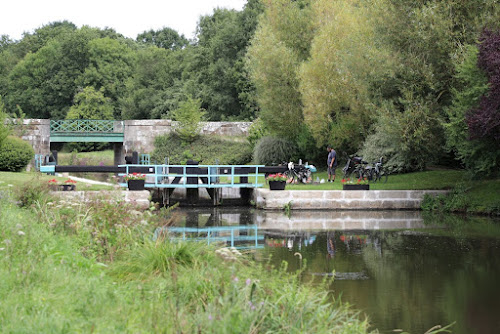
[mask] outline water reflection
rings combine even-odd
[[[245,209],[217,209],[181,211],[182,218],[176,228],[187,228],[199,238],[230,242],[227,238],[232,234],[235,247],[259,247],[254,256],[261,261],[269,261],[278,267],[282,261],[288,261],[288,270],[293,271],[305,266],[304,281],[322,280],[324,276],[335,275],[335,279],[330,288],[338,296],[367,314],[376,328],[385,333],[399,328],[412,333],[421,333],[438,324],[445,325],[454,322],[453,333],[497,333],[500,327],[500,290],[497,285],[500,280],[500,223],[485,219],[461,219],[455,216],[426,217],[419,212],[398,211],[384,212],[293,212],[289,217],[281,212],[267,212]]]

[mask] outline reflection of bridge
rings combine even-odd
[[[214,243],[221,243],[228,244],[228,246],[241,249],[244,248],[263,248],[262,242],[264,239],[264,235],[259,235],[257,225],[242,225],[238,226],[222,226],[195,228],[196,227],[164,227],[156,229],[154,236],[154,240],[163,235],[167,235],[170,240],[180,240],[205,241],[209,244]]]

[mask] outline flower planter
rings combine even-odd
[[[286,185],[286,181],[269,181],[269,184],[270,190],[284,190]]]
[[[58,185],[60,191],[74,191],[76,187],[74,184],[61,184],[63,185]]]
[[[127,184],[128,184],[128,189],[131,191],[137,191],[144,190],[145,188],[145,180],[129,180]]]
[[[343,190],[369,190],[369,184],[344,184],[343,186]]]

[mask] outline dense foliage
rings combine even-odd
[[[34,151],[29,143],[19,138],[9,136],[4,139],[0,144],[0,171],[9,171],[16,172],[20,171],[27,166],[30,161],[34,158]]]

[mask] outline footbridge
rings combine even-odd
[[[122,143],[124,142],[124,121],[106,120],[50,120],[50,138],[51,142],[99,142]]]

